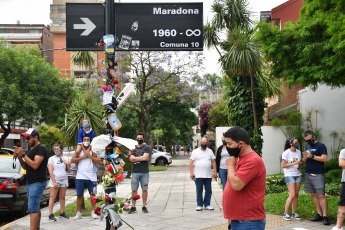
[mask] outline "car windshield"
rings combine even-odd
[[[0,173],[16,173],[20,172],[21,167],[20,163],[18,159],[16,159],[16,167],[17,168],[13,169],[13,159],[11,158],[0,157]]]

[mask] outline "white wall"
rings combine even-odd
[[[317,117],[317,127],[321,129],[321,137],[320,142],[325,144],[329,153],[331,152],[331,148],[333,148],[333,138],[329,135],[333,131],[337,131],[340,137],[343,131],[345,133],[345,105],[344,101],[345,97],[345,88],[337,88],[333,89],[330,87],[324,85],[320,85],[314,93],[309,87],[299,91],[300,112],[302,113],[304,118],[306,117],[307,111],[313,108],[319,110]],[[316,124],[316,117],[315,112],[312,117],[312,122],[314,127]],[[336,144],[336,149],[339,142],[337,139]]]

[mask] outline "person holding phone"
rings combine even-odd
[[[311,194],[315,207],[317,211],[317,215],[310,221],[319,221],[323,220],[324,225],[330,225],[329,219],[327,216],[327,211],[328,205],[325,193],[324,163],[327,161],[327,149],[325,145],[317,141],[315,137],[314,132],[310,130],[306,130],[303,134],[304,139],[308,145],[303,155],[303,163],[306,163],[305,182],[306,192]]]

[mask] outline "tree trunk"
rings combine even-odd
[[[1,136],[0,141],[0,150],[2,146],[6,138],[7,138],[11,131],[10,125],[11,123],[11,121],[8,121],[7,125],[7,129],[3,124],[0,124],[0,127],[4,130],[4,134]]]
[[[251,91],[252,101],[252,105],[254,120],[255,129],[256,133],[259,133],[258,128],[257,118],[255,105],[254,90],[254,78],[252,74],[250,74],[251,84]]]

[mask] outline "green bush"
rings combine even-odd
[[[333,169],[340,169],[338,159],[336,158],[332,158],[334,159],[331,159],[324,163],[324,167],[325,173]]]
[[[276,175],[274,176],[270,176],[266,178],[266,187],[265,194],[280,193],[286,191],[287,191],[287,187],[285,181],[285,179],[283,175]]]
[[[341,184],[339,183],[326,183],[325,190],[326,194],[334,196],[339,196],[340,194]]]
[[[328,183],[340,183],[342,175],[342,169],[338,168],[339,169],[334,169],[330,170],[326,173],[324,174],[325,178],[325,182]]]

